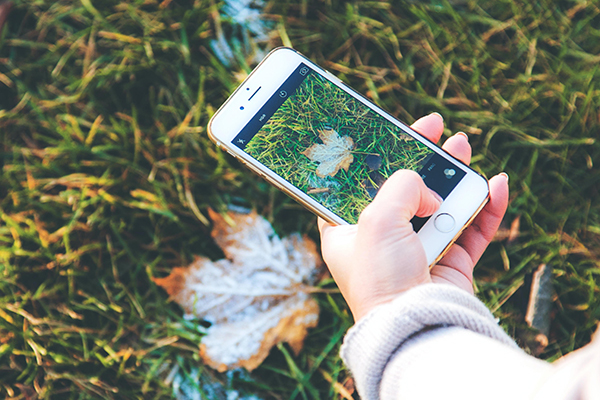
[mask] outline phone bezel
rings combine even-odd
[[[453,157],[429,140],[373,103],[365,97],[348,86],[336,77],[293,49],[281,46],[269,53],[211,118],[208,127],[209,137],[219,146],[269,182],[285,192],[313,212],[329,222],[339,224],[348,224],[344,220],[243,151],[232,143],[233,139],[257,113],[264,104],[302,62],[338,87],[422,142],[438,154],[450,161],[466,173],[466,174],[438,209],[419,231],[418,235],[423,243],[428,262],[432,264],[438,260],[483,207],[489,197],[489,187],[486,179],[465,164]],[[454,217],[456,224],[453,230],[444,233],[435,228],[434,220],[440,213],[449,213]],[[246,99],[246,92],[254,93],[252,100]],[[259,87],[260,91],[255,94],[254,89]]]

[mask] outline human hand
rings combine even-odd
[[[422,245],[410,222],[413,216],[427,216],[436,211],[440,203],[439,196],[427,188],[418,174],[410,171],[398,171],[386,181],[373,201],[362,213],[356,225],[335,226],[319,219],[323,257],[357,321],[375,306],[390,301],[406,290],[418,285],[430,282],[449,283],[472,293],[472,269],[490,242],[499,226],[508,204],[508,178],[506,174],[500,174],[490,179],[490,200],[474,221],[463,233],[438,264],[429,270]],[[415,122],[412,128],[435,143],[439,140],[443,132],[443,120],[439,114],[431,114]],[[442,148],[466,164],[470,164],[471,148],[465,133],[459,133],[446,140]]]

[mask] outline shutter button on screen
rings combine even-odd
[[[450,232],[454,229],[455,225],[455,221],[453,217],[449,214],[445,213],[441,213],[435,218],[434,223],[436,229],[441,232],[446,233]]]

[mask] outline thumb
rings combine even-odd
[[[403,225],[410,225],[410,221],[415,215],[420,217],[432,215],[439,207],[442,201],[441,197],[427,187],[420,176],[416,172],[408,170],[399,170],[392,175],[384,184],[371,204],[362,212],[359,222],[359,226],[362,220],[368,220],[375,223],[383,230],[386,228],[397,228],[398,224]]]

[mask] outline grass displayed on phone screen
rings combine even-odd
[[[369,108],[317,74],[312,72],[244,148],[247,153],[323,205],[350,223],[356,223],[361,212],[372,200],[378,189],[393,172],[400,169],[419,171],[433,151]]]

